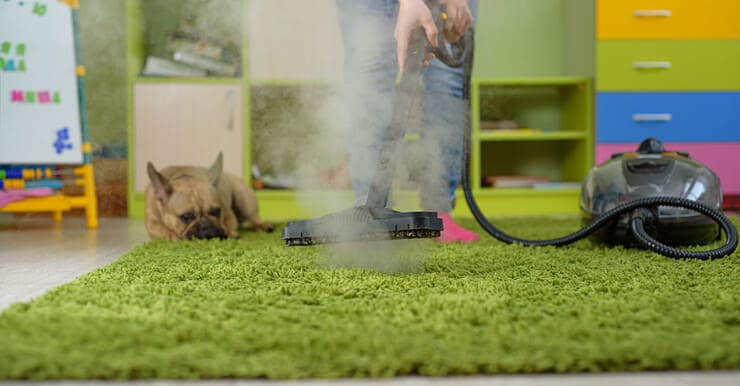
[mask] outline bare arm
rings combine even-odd
[[[424,28],[427,39],[432,46],[438,47],[438,31],[432,16],[431,12],[423,0],[400,0],[399,13],[394,33],[397,43],[397,53],[399,70],[403,71],[406,60],[411,32],[418,27]],[[467,0],[440,0],[445,7],[446,18],[444,32],[445,40],[452,43],[457,42],[472,25],[473,18]],[[424,65],[434,57],[430,55]]]
[[[424,28],[429,43],[437,48],[438,32],[430,10],[426,5],[423,0],[399,0],[399,12],[394,34],[397,44],[397,53],[399,68],[402,72],[405,65],[411,32],[416,28],[420,26]]]

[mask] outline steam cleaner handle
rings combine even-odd
[[[430,50],[430,45],[427,40],[425,32],[423,28],[419,27],[412,31],[409,37],[409,42],[406,61],[403,70],[402,80],[404,75],[414,76],[414,75],[423,73],[423,64],[427,54]]]
[[[436,58],[449,67],[460,67],[464,65],[472,49],[473,41],[473,29],[469,28],[461,38],[457,42],[450,44],[450,49],[447,48],[444,33],[445,24],[448,17],[445,11],[445,7],[437,0],[426,0],[425,3],[429,8],[438,31],[438,39],[436,48],[430,44],[429,49],[434,54]]]

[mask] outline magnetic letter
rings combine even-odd
[[[39,91],[38,94],[38,102],[41,103],[49,103],[51,102],[51,98],[49,92],[47,91]]]
[[[11,102],[16,103],[20,103],[24,102],[24,94],[23,90],[12,90],[11,93]]]
[[[39,16],[43,16],[46,13],[47,9],[45,4],[41,4],[37,2],[34,6],[33,13],[39,15]]]
[[[14,59],[8,59],[5,64],[4,69],[6,71],[16,71]]]

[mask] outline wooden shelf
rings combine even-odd
[[[593,105],[592,80],[587,77],[554,76],[548,77],[487,78],[474,79],[471,96],[472,110],[471,179],[474,191],[484,196],[490,195],[513,202],[528,201],[535,207],[518,207],[523,213],[533,210],[549,211],[546,202],[565,193],[578,197],[572,188],[512,189],[494,189],[481,186],[482,176],[487,175],[542,175],[553,181],[581,181],[593,165],[594,152]],[[513,121],[517,128],[507,130],[483,129],[488,125],[487,121]],[[552,201],[564,206],[564,202],[559,198]],[[533,198],[542,199],[543,205]],[[557,211],[568,209],[560,206]],[[577,209],[577,201],[572,207]],[[500,211],[506,208],[497,207]]]
[[[578,85],[590,81],[590,78],[573,76],[561,76],[539,77],[533,77],[498,78],[475,78],[471,81],[477,85],[486,86],[494,86],[498,85],[503,86],[563,86]]]
[[[583,132],[571,131],[559,131],[535,133],[523,133],[497,132],[494,130],[485,131],[481,130],[479,134],[479,140],[484,141],[549,141],[572,140],[584,140],[587,138],[587,134]]]
[[[165,84],[174,83],[183,84],[181,83],[192,84],[240,84],[244,80],[240,77],[175,77],[153,76],[137,76],[134,80],[134,82],[139,83]]]

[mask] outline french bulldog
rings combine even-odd
[[[147,171],[150,181],[146,190],[145,225],[151,239],[180,240],[220,238],[239,238],[238,227],[247,220],[253,228],[268,232],[275,230],[273,225],[262,222],[258,214],[258,204],[255,192],[236,176],[223,172],[223,158],[221,152],[210,168],[191,166],[170,166],[158,171],[150,161],[147,165]]]

